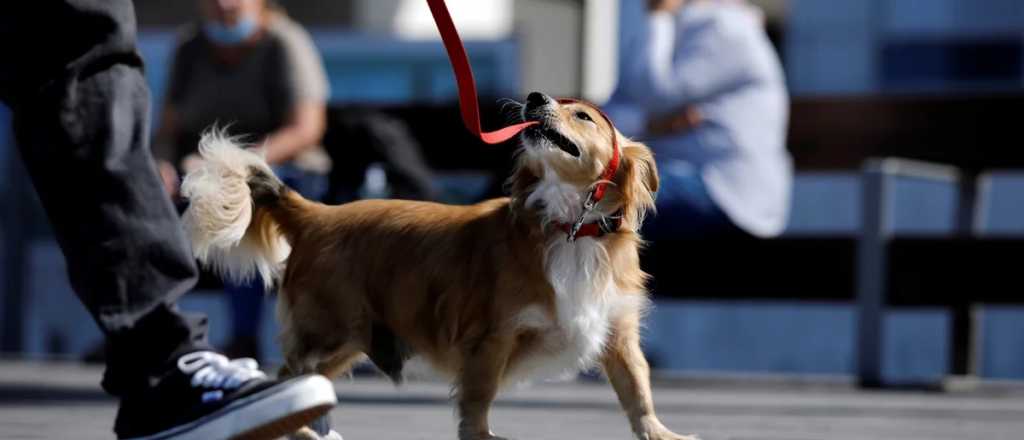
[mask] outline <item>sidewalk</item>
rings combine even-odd
[[[918,439],[927,440],[957,439],[1018,440],[1024,432],[1024,394],[1018,389],[986,388],[986,392],[958,394],[864,391],[836,385],[817,387],[804,384],[789,389],[783,384],[743,386],[741,382],[700,384],[697,380],[686,380],[687,387],[662,385],[655,388],[656,404],[664,424],[682,433],[699,433],[704,440]],[[67,363],[33,363],[0,360],[0,439],[109,439],[116,403],[102,393],[98,386],[101,370]],[[587,439],[592,440],[624,440],[632,438],[611,388],[601,383],[537,384],[505,392],[492,412],[494,431],[521,440]],[[334,424],[346,439],[430,440],[455,438],[453,409],[448,402],[448,386],[437,382],[411,382],[397,391],[390,383],[375,379],[357,378],[336,381],[341,403],[332,414]]]

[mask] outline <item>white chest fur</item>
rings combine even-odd
[[[614,320],[625,312],[639,306],[644,297],[640,295],[624,295],[616,290],[607,250],[601,241],[590,237],[581,238],[572,243],[567,242],[562,234],[557,234],[549,241],[545,257],[545,269],[547,277],[555,293],[555,312],[553,316],[539,306],[526,307],[517,317],[515,325],[540,332],[542,340],[539,347],[511,371],[513,381],[527,377],[546,378],[564,377],[594,365],[604,349]],[[544,176],[525,201],[527,206],[542,208],[543,222],[572,222],[582,210],[583,195],[580,189],[559,181],[552,170],[545,170]]]
[[[632,307],[636,297],[620,295],[615,289],[607,253],[602,243],[592,238],[583,238],[571,244],[557,238],[550,243],[545,260],[547,276],[555,292],[555,312],[554,317],[538,306],[530,306],[518,315],[518,326],[541,332],[542,343],[512,372],[517,380],[525,377],[548,378],[562,378],[593,366],[601,354],[608,339],[613,320]]]

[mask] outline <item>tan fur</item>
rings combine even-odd
[[[354,361],[371,352],[375,328],[382,326],[437,368],[453,378],[459,416],[459,439],[493,439],[487,419],[490,404],[498,391],[527,360],[549,354],[552,330],[544,328],[542,323],[556,320],[558,299],[544,264],[552,246],[564,245],[565,234],[545,224],[544,214],[524,203],[542,179],[557,179],[584,193],[594,184],[611,155],[611,136],[619,136],[623,162],[598,210],[608,215],[622,207],[626,215],[621,231],[596,239],[607,256],[600,271],[609,277],[615,309],[600,361],[620,399],[638,439],[687,439],[665,429],[655,416],[648,380],[648,369],[639,347],[639,328],[645,302],[645,275],[640,269],[638,251],[643,242],[636,232],[646,211],[652,208],[658,177],[652,155],[643,145],[627,140],[610,125],[574,120],[575,111],[595,111],[584,104],[557,105],[554,124],[584,151],[578,159],[554,149],[528,145],[509,184],[513,195],[466,207],[397,200],[366,200],[333,207],[307,201],[288,189],[274,203],[258,203],[247,236],[258,242],[274,243],[274,234],[280,233],[292,247],[280,284],[279,318],[283,328],[281,339],[287,363],[285,375],[316,371],[333,376],[345,373]],[[524,325],[524,310],[540,310],[536,317],[542,324]]]

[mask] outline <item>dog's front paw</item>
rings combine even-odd
[[[306,426],[287,436],[288,440],[343,440],[342,436],[337,431],[331,430],[327,435],[321,436],[315,431]]]
[[[676,434],[666,429],[660,432],[651,433],[645,434],[644,440],[700,440],[697,436],[689,435],[682,435]]]
[[[640,425],[642,434],[638,436],[641,440],[700,440],[697,436],[691,435],[682,435],[676,434],[664,426],[654,416],[643,418]]]
[[[507,438],[498,436],[491,432],[480,434],[470,434],[460,433],[459,440],[513,440]]]
[[[287,440],[320,440],[320,436],[313,430],[308,427],[303,427],[295,432],[287,436]]]

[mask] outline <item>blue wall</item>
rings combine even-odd
[[[948,93],[966,91],[1021,90],[1024,81],[1024,2],[1011,0],[791,0],[788,6],[789,20],[786,31],[786,63],[790,89],[795,94],[868,94],[884,92]],[[977,56],[982,48],[993,49],[992,42],[998,42],[995,55],[1003,61]]]

